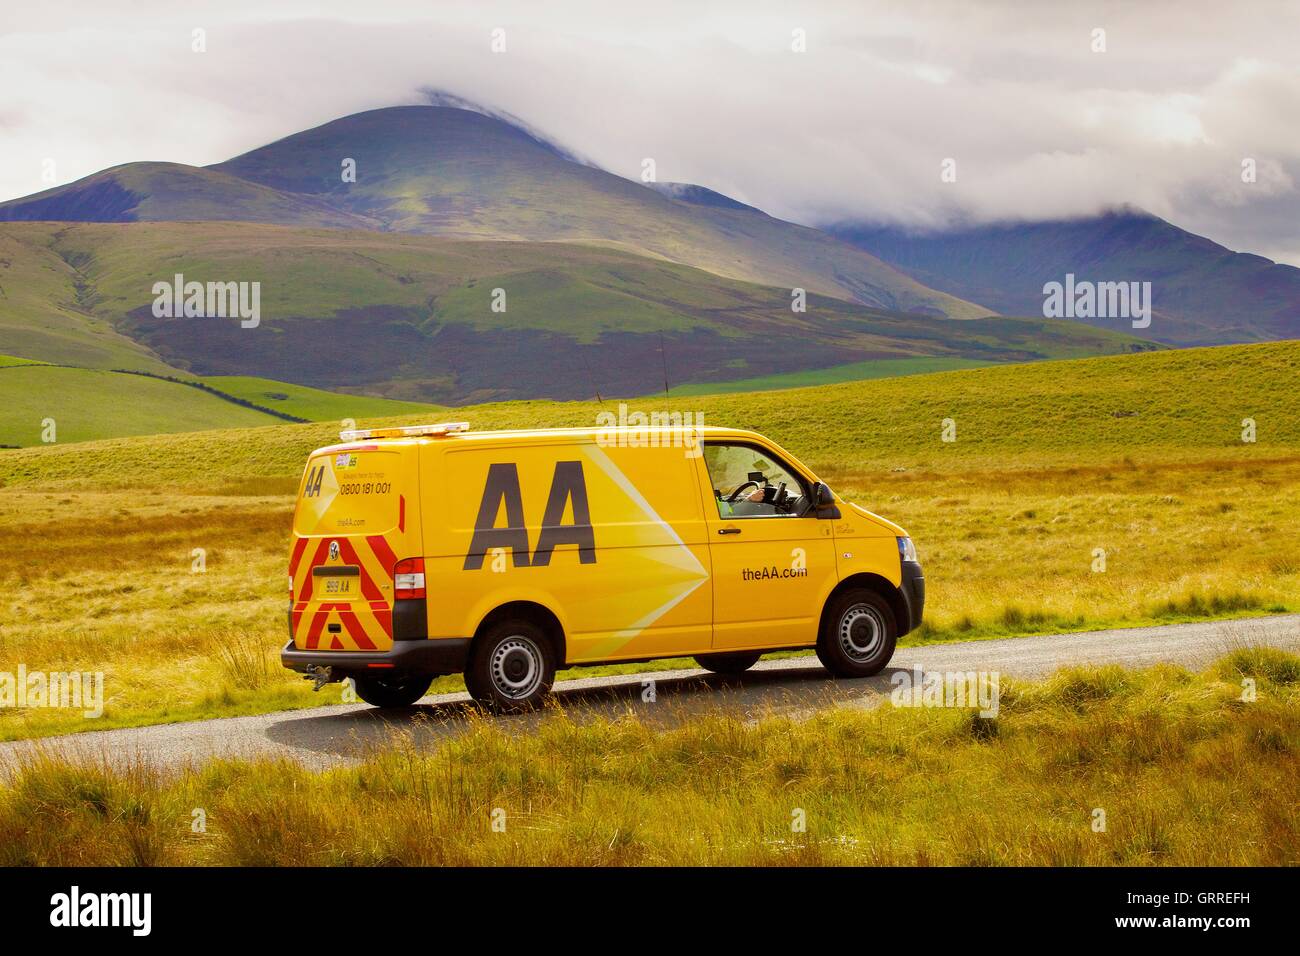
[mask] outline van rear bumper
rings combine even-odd
[[[372,669],[372,665],[382,665],[407,672],[435,674],[439,675],[463,672],[467,661],[471,640],[467,638],[447,638],[416,641],[398,641],[387,651],[330,651],[298,649],[291,640],[283,648],[280,655],[282,664],[291,670],[306,672],[312,667],[327,666],[340,673],[363,672]]]

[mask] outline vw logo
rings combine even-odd
[[[330,541],[329,550],[329,559],[335,561],[339,559],[340,551],[338,540]]]

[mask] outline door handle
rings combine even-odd
[[[741,528],[730,527],[718,528],[718,534],[722,535],[733,534],[741,534]]]

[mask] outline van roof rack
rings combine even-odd
[[[444,436],[469,431],[469,422],[450,422],[423,425],[387,427],[368,429],[352,429],[341,431],[338,436],[344,442],[381,438]]]

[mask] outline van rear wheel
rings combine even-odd
[[[701,667],[714,673],[732,675],[741,673],[752,667],[762,657],[761,653],[755,652],[736,652],[732,653],[720,653],[694,656],[696,663]]]
[[[825,667],[836,676],[854,678],[871,676],[880,672],[893,656],[897,638],[897,626],[893,612],[885,598],[871,589],[853,588],[835,597],[828,605],[816,647],[817,655]]]
[[[472,697],[490,710],[500,713],[519,713],[535,709],[550,691],[555,677],[554,653],[549,640],[541,628],[529,621],[516,619],[501,622],[490,627],[477,641],[466,674],[466,685]]]
[[[380,708],[400,708],[412,705],[426,694],[434,678],[432,674],[402,673],[382,676],[367,674],[355,675],[353,679],[357,695],[367,703]]]

